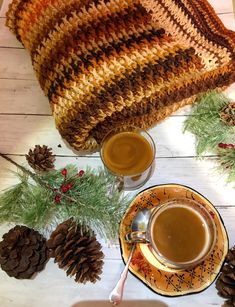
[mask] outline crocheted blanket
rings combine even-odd
[[[212,89],[225,87],[235,81],[235,34],[224,27],[209,4],[204,0],[134,0],[13,0],[7,13],[7,25],[30,53],[36,74],[44,93],[48,96],[57,127],[67,142],[77,150],[90,150],[96,148],[106,133],[112,128],[122,125],[131,125],[147,128],[166,117],[180,107],[193,102],[197,94]]]

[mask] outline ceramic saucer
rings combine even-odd
[[[155,186],[143,191],[133,200],[122,219],[120,226],[120,245],[124,262],[127,261],[132,245],[125,241],[125,235],[129,232],[132,221],[138,211],[145,207],[150,208],[154,207],[170,199],[177,198],[186,198],[195,200],[205,207],[211,214],[216,224],[217,238],[214,249],[208,258],[203,262],[192,269],[177,271],[173,269],[169,269],[158,262],[151,252],[149,245],[145,244],[136,244],[136,248],[130,265],[129,270],[145,284],[154,291],[159,294],[167,296],[179,296],[199,292],[206,289],[215,279],[219,272],[228,251],[228,237],[221,218],[219,214],[212,204],[204,197],[193,189],[185,186],[173,184]]]

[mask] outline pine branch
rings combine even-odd
[[[0,153],[0,156],[5,159],[9,162],[13,164],[14,165],[24,173],[31,177],[35,182],[39,184],[43,187],[49,190],[54,191],[54,189],[53,187],[49,185],[45,182],[35,173],[34,173],[27,169],[23,166],[19,164],[7,156],[7,155]],[[69,201],[76,202],[76,200],[71,197],[64,195],[65,198]],[[62,193],[59,191],[58,190],[56,194],[62,196]]]
[[[81,224],[85,224],[95,231],[103,237],[112,240],[117,238],[119,223],[129,203],[129,199],[120,193],[115,186],[115,177],[101,169],[95,171],[88,168],[84,171],[78,170],[75,165],[66,165],[66,176],[64,176],[62,170],[52,170],[41,174],[33,173],[25,167],[20,165],[5,155],[0,153],[0,156],[16,166],[25,175],[17,174],[20,180],[19,184],[0,194],[0,222],[12,222],[26,225],[45,233],[44,229],[48,229],[57,224],[72,217]],[[30,177],[33,181],[29,182]]]
[[[214,91],[200,96],[198,97],[196,105],[192,108],[192,112],[188,118],[185,122],[184,129],[194,134],[196,138],[196,151],[199,156],[206,151],[210,151],[215,152],[216,148],[219,143],[234,143],[235,128],[227,125],[222,121],[220,115],[220,111],[228,104],[229,100],[226,96],[220,93]]]

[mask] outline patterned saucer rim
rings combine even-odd
[[[213,278],[213,279],[197,290],[177,292],[175,293],[169,292],[164,292],[163,290],[159,290],[148,284],[146,280],[145,280],[139,276],[138,272],[130,266],[129,271],[132,275],[139,279],[142,283],[152,291],[157,294],[166,297],[176,297],[196,294],[200,293],[204,291],[211,286],[216,279],[220,272],[220,270],[225,261],[225,258],[228,251],[229,245],[229,240],[226,228],[225,228],[223,220],[220,214],[210,201],[199,192],[192,188],[185,185],[174,183],[167,184],[161,184],[152,186],[145,189],[139,192],[132,201],[129,206],[126,210],[120,222],[119,234],[119,239],[121,255],[122,259],[125,265],[128,257],[128,254],[124,260],[123,247],[123,237],[121,237],[121,232],[123,221],[125,220],[126,216],[130,209],[133,205],[138,197],[145,192],[160,188],[164,189],[165,188],[179,188],[191,191],[191,192],[196,194],[206,202],[210,205],[211,209],[217,214],[218,220],[224,240],[224,252],[219,265],[217,265],[217,272]],[[147,258],[145,262],[148,262]]]

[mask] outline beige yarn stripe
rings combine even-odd
[[[111,116],[116,111],[120,112],[125,106],[131,107],[133,103],[141,103],[143,98],[150,97],[153,93],[160,92],[164,87],[168,88],[172,87],[177,87],[177,80],[179,80],[179,85],[181,81],[182,82],[187,83],[188,81],[188,76],[192,76],[195,72],[195,66],[193,63],[189,69],[190,73],[188,73],[183,76],[183,70],[180,78],[175,76],[178,75],[179,71],[177,69],[176,73],[171,73],[172,77],[173,77],[171,81],[167,81],[166,79],[160,78],[157,84],[153,84],[151,81],[147,86],[147,89],[141,87],[138,93],[134,96],[132,92],[129,93],[129,98],[124,99],[121,95],[114,105],[111,101],[109,105],[109,110],[105,109],[105,113],[100,108],[99,115],[95,117],[90,116],[88,127],[91,124],[96,125],[100,121],[104,120],[107,116]],[[60,114],[57,114],[54,113],[56,120],[58,126],[65,123],[65,118],[61,123],[61,119]],[[82,131],[86,134],[87,128],[81,128],[81,133]],[[167,77],[170,78],[170,73]],[[76,114],[78,110],[76,107]],[[70,117],[71,119],[71,112]],[[180,85],[183,86],[183,84]]]
[[[222,47],[215,44],[206,39],[198,30],[192,22],[190,18],[182,12],[181,8],[174,3],[170,0],[164,0],[164,3],[170,12],[173,17],[182,25],[184,29],[185,33],[183,33],[179,32],[178,26],[171,20],[171,28],[173,28],[174,33],[181,36],[182,39],[188,44],[192,46],[193,40],[195,40],[198,48],[200,52],[204,53],[207,58],[209,55],[207,51],[205,51],[205,47],[207,48],[215,54],[218,54],[221,59],[225,63],[230,60],[230,57],[226,57],[227,53]],[[165,12],[165,17],[166,19],[168,14],[159,3],[158,10],[160,7],[159,13],[160,15],[160,11]],[[171,32],[171,29],[166,29],[170,32]],[[191,27],[187,26],[191,23]],[[216,63],[211,62],[212,65]],[[148,2],[146,0],[142,0],[147,2],[144,3]],[[158,13],[157,11],[153,13]],[[187,36],[185,37],[186,32]],[[156,2],[153,3],[156,4]],[[210,59],[213,60],[215,59]]]
[[[40,5],[40,0],[33,0],[36,2],[33,2],[31,11],[34,11],[34,14],[31,13],[30,17],[34,17],[34,20],[37,20],[32,23],[30,22],[29,13],[26,11],[23,12],[22,17],[22,21],[20,25],[20,29],[19,31],[21,36],[25,43],[25,47],[30,51],[35,41],[38,36],[39,33],[43,33],[43,29],[58,12],[58,7],[62,10],[67,6],[71,5],[75,2],[78,2],[78,0],[65,0],[67,1],[61,0],[48,0],[48,5],[45,9],[44,7],[44,11],[38,18],[37,15],[38,15],[36,6],[39,2]],[[27,29],[27,31],[24,30]]]
[[[113,57],[108,63],[106,59],[96,67],[98,68],[91,67],[83,74],[82,72],[80,77],[75,76],[75,80],[68,81],[65,85],[69,90],[62,90],[58,95],[54,95],[51,101],[55,103],[54,108],[54,114],[63,121],[69,121],[67,115],[68,111],[71,115],[71,108],[76,108],[77,110],[84,105],[86,105],[86,101],[95,98],[91,92],[96,88],[101,90],[105,83],[113,84],[113,79],[120,79],[125,72],[134,70],[137,66],[143,67],[148,63],[154,63],[160,59],[165,59],[169,54],[174,55],[177,51],[182,50],[182,46],[180,46],[176,43],[165,43],[162,48],[157,41],[155,44],[151,45],[153,43],[139,45],[139,49],[130,50],[127,55],[124,51],[120,53],[119,57]]]
[[[65,115],[65,121],[68,120],[66,109],[69,108],[71,113],[71,108],[79,108],[86,104],[86,101],[95,98],[91,92],[93,90],[98,87],[101,91],[106,82],[112,84],[114,78],[120,80],[125,72],[129,71],[130,72],[134,70],[138,64],[142,68],[148,63],[153,63],[159,59],[164,59],[168,56],[170,51],[173,56],[178,50],[182,50],[181,46],[177,45],[176,43],[164,44],[162,49],[159,45],[157,41],[155,45],[149,44],[148,48],[146,43],[139,46],[140,50],[135,49],[129,52],[127,56],[125,52],[120,53],[119,58],[113,57],[108,61],[106,59],[95,68],[91,67],[85,74],[81,73],[81,76],[74,76],[74,80],[70,80],[65,83],[65,86],[70,90],[63,89],[50,100],[54,102],[53,109],[55,113],[59,112],[64,113],[63,118]]]
[[[150,83],[148,87],[144,89],[140,88],[139,92],[134,95],[130,90],[129,95],[125,100],[120,96],[119,100],[115,101],[118,107],[117,109],[112,103],[109,114],[106,109],[104,114],[102,110],[99,110],[99,114],[95,116],[97,117],[92,116],[85,122],[83,128],[81,128],[79,135],[75,136],[76,143],[83,143],[85,139],[89,136],[89,133],[98,123],[103,121],[107,116],[111,116],[115,111],[121,112],[126,106],[130,107],[134,104],[135,106],[139,104],[145,98],[149,98],[157,93],[159,93],[158,99],[160,100],[164,93],[164,89],[168,92],[185,86],[190,84],[192,78],[200,79],[200,71],[196,72],[194,67],[192,67],[189,72],[183,75],[176,77],[174,74],[174,79],[167,81],[162,78],[162,80],[156,84]],[[55,117],[56,123],[60,128],[60,124],[57,117]]]
[[[128,2],[124,0],[111,0],[108,7],[102,0],[99,6],[92,6],[88,11],[84,10],[79,13],[78,15],[72,12],[73,16],[68,21],[66,17],[63,18],[63,23],[55,27],[55,30],[52,30],[49,34],[49,38],[43,41],[43,46],[38,49],[38,54],[35,55],[33,59],[34,65],[38,76],[38,72],[42,64],[49,55],[51,50],[54,49],[59,41],[63,41],[63,36],[67,33],[71,31],[75,28],[81,27],[101,18],[108,17],[111,13],[114,14],[124,11],[127,8],[134,7],[136,0],[128,0]],[[130,4],[127,3],[130,2]]]
[[[135,95],[131,92],[129,93],[129,97],[124,101],[122,96],[117,102],[118,109],[113,108],[112,110],[114,113],[117,109],[120,113],[124,107],[129,106],[135,105],[141,102],[143,98],[148,98],[156,94],[158,91],[159,93],[158,99],[160,100],[165,88],[165,92],[169,93],[169,91],[173,91],[177,89],[183,88],[186,86],[201,80],[201,74],[200,70],[195,71],[195,67],[192,67],[189,72],[183,75],[173,78],[169,81],[162,79],[162,82],[157,84],[150,84],[145,91],[141,88],[139,92]],[[89,131],[93,128],[106,117],[111,115],[113,113],[104,113],[100,109],[100,114],[95,117],[91,116],[87,122],[81,130],[80,129],[81,135],[76,136],[76,143],[81,144],[89,135]],[[226,72],[227,71],[226,67],[221,68],[219,72],[215,71],[213,72],[207,73],[205,79],[211,76],[217,76]],[[56,116],[56,120],[58,127],[60,126]]]
[[[209,49],[212,52],[218,56],[221,60],[221,64],[226,64],[231,59],[230,54],[226,49],[211,42],[201,35],[189,17],[185,16],[179,7],[169,0],[164,0],[164,2],[171,13],[172,17],[180,23],[184,29],[185,33],[181,33],[178,28],[174,21],[170,20],[168,14],[164,8],[157,1],[145,0],[141,0],[141,3],[149,10],[153,11],[153,20],[158,24],[167,24],[166,31],[180,38],[182,42],[190,46],[194,46],[197,50],[202,56],[207,69],[214,69],[218,65],[216,62],[216,57],[210,54],[205,48]]]
[[[147,33],[154,28],[152,25],[141,25],[141,23],[137,29],[132,28],[126,29],[122,28],[118,34],[114,32],[109,32],[110,35],[108,41],[105,36],[99,37],[98,36],[96,41],[88,39],[86,43],[82,42],[80,44],[80,50],[76,50],[76,52],[71,52],[67,55],[61,58],[59,63],[56,64],[51,70],[47,72],[49,77],[45,80],[44,86],[43,84],[43,89],[46,95],[48,94],[48,91],[51,85],[55,80],[57,78],[63,77],[64,66],[73,69],[71,65],[67,62],[68,60],[73,61],[77,63],[81,63],[83,61],[79,57],[82,53],[87,55],[91,54],[89,50],[101,50],[101,46],[104,47],[110,46],[109,45],[114,42],[117,43],[124,39],[127,40],[131,35],[135,34],[136,37],[138,37],[145,32]],[[163,39],[160,40],[163,41]]]

